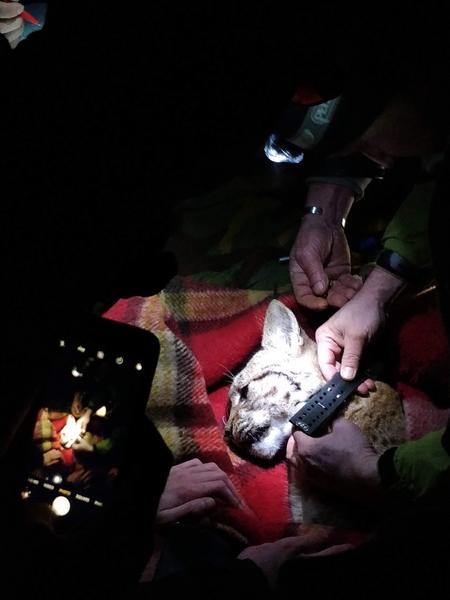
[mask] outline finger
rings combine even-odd
[[[326,299],[321,297],[314,292],[309,278],[300,265],[295,256],[291,255],[289,266],[290,276],[293,288],[294,294],[297,300],[301,305],[314,310],[321,310],[327,307],[328,303]]]
[[[238,507],[241,508],[245,506],[245,504],[229,478],[224,472],[219,472],[216,474],[211,474],[207,484],[216,483],[224,485],[233,499],[233,504]]]
[[[339,291],[337,289],[331,290],[328,296],[328,302],[330,306],[337,308],[341,308],[353,297],[356,292],[352,290],[343,290]]]
[[[296,457],[298,451],[297,448],[295,438],[291,435],[288,440],[286,450],[286,456],[287,460],[296,462],[297,455]]]
[[[338,554],[349,551],[350,550],[354,550],[355,546],[349,543],[342,544],[338,544],[317,552],[309,553],[303,553],[297,556],[304,558],[309,558],[327,556]]]
[[[352,290],[357,291],[363,286],[362,278],[358,275],[353,275],[349,273],[344,273],[337,278],[337,282],[344,286],[344,287],[354,289]]]
[[[327,309],[329,305],[328,300],[322,297],[316,296],[310,292],[306,293],[296,293],[295,285],[293,286],[294,294],[299,305],[304,307],[310,310],[322,311]],[[297,287],[297,292],[299,291]]]
[[[300,256],[297,252],[291,262],[293,262],[297,264],[300,271],[304,272],[308,280],[310,286],[314,294],[319,296],[324,294],[327,292],[329,284],[329,280],[323,266],[322,261],[316,253],[308,252],[310,253],[302,252]]]
[[[9,41],[8,39],[11,49],[13,49],[14,50],[20,42],[21,40],[21,36],[16,39],[12,41]]]
[[[228,494],[233,498],[232,504],[239,507],[245,506],[245,504],[229,479],[225,473],[221,472],[201,472],[196,475],[195,482],[196,489],[201,489],[197,486],[201,485],[210,486],[210,490],[212,486],[222,486],[228,490]]]
[[[299,552],[305,552],[310,545],[310,540],[309,540],[303,536],[289,536],[291,537],[284,538],[276,542],[278,551],[283,551],[290,556],[297,556]],[[318,546],[314,546],[313,549],[316,550]]]
[[[16,17],[22,13],[25,7],[20,3],[15,1],[13,2],[0,2],[0,18],[5,19],[12,19]]]
[[[352,298],[353,298],[357,291],[359,291],[351,287],[343,285],[341,282],[335,282],[331,288],[328,294],[328,301],[330,305],[335,306],[339,308],[341,307]]]
[[[344,380],[353,380],[358,369],[361,355],[363,350],[364,342],[363,338],[357,337],[350,337],[345,340],[345,344],[342,356],[340,373]]]
[[[311,310],[323,310],[328,307],[328,303],[327,299],[314,294],[306,275],[302,272],[298,272],[298,264],[296,269],[291,269],[290,274],[293,291],[296,299],[299,304]]]
[[[307,457],[314,453],[316,446],[321,443],[320,438],[314,438],[305,434],[300,431],[295,431],[293,434],[296,443],[297,451],[299,457],[307,459]]]
[[[175,472],[186,469],[191,468],[198,465],[202,465],[203,463],[197,458],[196,458],[177,464],[172,467],[172,471],[176,471]]]
[[[215,508],[216,504],[215,498],[207,497],[192,500],[179,506],[159,512],[156,519],[158,524],[165,524],[179,520],[189,515],[191,516],[196,515],[201,516],[209,512]]]
[[[0,33],[5,34],[12,32],[23,27],[23,19],[20,17],[16,17],[16,18],[3,21],[0,21]]]
[[[366,395],[370,392],[372,392],[376,391],[376,386],[375,382],[371,379],[366,379],[357,389],[358,393]]]
[[[215,499],[219,499],[227,505],[233,507],[238,508],[242,508],[242,502],[228,487],[222,480],[217,480],[197,484],[196,489],[198,492],[198,496],[203,497],[214,497]]]
[[[338,356],[340,358],[341,350],[334,341],[329,338],[326,338],[317,340],[317,354],[319,367],[324,377],[327,381],[331,379],[339,369]]]
[[[5,37],[8,41],[12,49],[14,49],[18,44],[21,41],[24,29],[23,22],[19,28],[15,30],[5,34]]]
[[[227,486],[236,499],[239,504],[243,504],[242,500],[239,494],[228,475],[215,463],[205,463],[205,473],[209,474],[210,480],[220,480],[224,482]]]

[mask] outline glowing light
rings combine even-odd
[[[103,417],[105,417],[107,412],[106,406],[101,406],[96,412],[95,414],[98,416]]]
[[[89,497],[76,493],[75,496],[76,499],[86,503],[89,503],[90,501]]]
[[[281,145],[276,135],[272,134],[269,137],[265,145],[264,150],[266,156],[271,162],[280,163],[290,163],[297,164],[301,163],[305,155],[298,148],[298,154]]]
[[[77,349],[79,352],[84,353],[86,350],[86,348],[80,345],[80,346],[77,347]]]
[[[23,490],[21,493],[21,498],[24,500],[28,499],[31,495],[31,492],[28,490]]]
[[[81,377],[84,375],[75,367],[74,367],[71,372],[73,377]]]
[[[103,359],[105,355],[103,351],[100,350],[96,352],[98,353],[96,354],[97,358],[102,359]]]
[[[58,485],[62,483],[63,479],[61,475],[59,474],[55,474],[52,479],[52,482]]]
[[[65,516],[70,511],[71,507],[70,501],[66,497],[62,496],[57,496],[54,500],[52,504],[52,509],[56,516]]]
[[[137,363],[135,367],[136,369],[136,370],[140,371],[144,368],[143,367],[141,363]]]
[[[116,364],[121,365],[122,365],[124,361],[123,357],[117,357],[115,360]]]
[[[65,342],[64,340],[60,340],[59,342],[59,346],[61,347],[65,347]]]

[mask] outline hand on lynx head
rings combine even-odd
[[[244,368],[233,380],[229,393],[229,414],[225,429],[225,436],[230,445],[239,451],[263,461],[271,461],[284,451],[288,440],[292,432],[292,426],[289,419],[324,382],[317,363],[315,343],[302,331],[295,316],[287,307],[277,300],[273,300],[269,305],[265,318],[263,330],[262,347],[250,360]]]

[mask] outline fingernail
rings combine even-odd
[[[344,379],[351,380],[353,379],[356,373],[356,371],[354,368],[350,367],[343,367],[341,371],[341,375]]]
[[[318,294],[322,294],[325,293],[326,289],[326,287],[325,283],[321,281],[321,282],[316,283],[313,287],[313,289],[314,293]]]

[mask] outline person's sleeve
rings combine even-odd
[[[431,268],[431,254],[428,233],[428,228],[431,202],[433,191],[434,182],[428,182],[420,185],[416,185],[400,206],[385,230],[382,241],[384,251],[395,252],[417,269],[423,270]]]
[[[450,494],[450,459],[449,446],[446,440],[449,436],[446,430],[432,432],[417,440],[404,443],[398,447],[387,450],[380,458],[378,462],[378,468],[383,488],[390,494],[409,498],[413,500],[444,494],[447,499]]]
[[[322,175],[312,175],[306,179],[306,184],[310,185],[314,183],[318,183],[342,186],[351,189],[355,197],[355,201],[359,201],[364,195],[365,190],[372,179],[367,178],[344,176]]]

